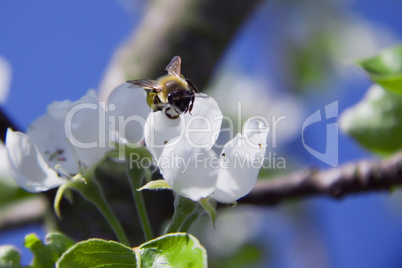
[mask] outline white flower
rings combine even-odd
[[[210,196],[221,202],[233,202],[250,192],[254,186],[265,154],[268,131],[266,124],[255,118],[251,118],[245,123],[243,132],[227,143],[219,156],[212,149],[220,133],[223,116],[216,101],[212,98],[204,94],[197,94],[191,112],[182,113],[177,119],[169,119],[163,111],[152,112],[146,101],[146,91],[139,87],[133,87],[126,83],[114,90],[108,98],[107,111],[114,142],[119,143],[138,145],[144,138],[147,148],[153,156],[164,178],[174,191],[195,201]]]
[[[214,99],[204,94],[197,94],[195,100],[191,114],[189,112],[182,114],[176,119],[169,119],[163,111],[153,112],[149,114],[145,125],[144,134],[147,147],[156,160],[159,158],[162,152],[165,147],[170,147],[181,141],[184,136],[189,145],[199,148],[212,148],[216,141],[219,135],[223,117],[218,105]]]
[[[9,166],[8,163],[8,153],[4,143],[2,142],[0,142],[0,159],[2,159],[4,160],[0,162],[0,184],[3,183],[9,186],[10,187],[14,187],[12,188],[18,187],[18,184],[12,179]]]
[[[264,122],[255,118],[250,118],[244,125],[242,134],[239,134],[225,145],[219,156],[211,149],[214,145],[219,134],[222,121],[222,114],[215,100],[203,93],[196,96],[192,112],[183,114],[177,119],[168,119],[163,112],[151,112],[146,122],[145,133],[145,140],[148,150],[152,153],[165,180],[175,192],[194,201],[210,196],[220,202],[231,203],[249,193],[255,185],[260,167],[265,156],[268,128]]]
[[[137,144],[143,140],[145,120],[151,110],[146,101],[146,92],[142,88],[136,87],[132,87],[132,84],[124,83],[115,89],[114,89],[109,96],[107,102],[107,117],[109,121],[109,125],[112,136],[111,140],[117,143],[129,144],[127,143]]]
[[[26,134],[8,129],[6,137],[6,146],[8,153],[8,159],[12,176],[23,189],[32,192],[45,191],[59,186],[67,181],[66,177],[81,173],[103,158],[104,154],[109,150],[108,146],[99,146],[99,133],[100,127],[99,114],[104,113],[102,107],[97,100],[95,92],[91,90],[79,100],[74,102],[69,101],[55,102],[49,105],[47,109],[47,113],[33,122],[28,129]]]
[[[66,181],[60,178],[55,170],[49,167],[49,166],[42,155],[32,142],[28,136],[20,132],[15,132],[8,128],[6,139],[6,146],[8,150],[10,172],[12,177],[17,181],[19,185],[27,191],[32,192],[46,191],[46,190],[57,187],[64,183]]]

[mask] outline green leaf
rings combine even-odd
[[[137,267],[137,258],[140,259],[139,267],[177,267],[179,268],[192,267],[196,268],[201,267],[207,267],[207,258],[205,249],[200,244],[196,238],[188,234],[182,233],[174,233],[157,238],[141,245],[140,247],[132,249],[120,243],[98,239],[91,239],[77,243],[64,253],[57,262],[56,267],[65,268],[72,267],[76,268],[99,267]]]
[[[130,248],[117,242],[98,239],[90,239],[78,243],[73,246],[61,256],[57,263],[56,267],[65,268],[85,268],[89,267],[93,268],[100,267],[137,267],[135,252]]]
[[[167,267],[184,268],[189,267],[196,268],[207,267],[207,258],[206,251],[204,248],[194,236],[184,233],[175,233],[171,234],[168,234],[143,244],[138,248],[133,249],[140,255],[141,261],[141,267]]]
[[[8,245],[4,246],[0,246],[0,267],[3,268],[21,268],[20,259],[21,259],[20,254],[13,246],[9,246]]]
[[[37,268],[41,268],[54,267],[55,263],[64,252],[74,244],[74,241],[67,237],[59,233],[51,233],[46,236],[45,240],[45,244],[34,234],[30,234],[25,237],[25,246],[31,250],[34,256],[33,259],[33,267]]]
[[[145,185],[138,189],[137,189],[138,191],[147,190],[171,190],[171,188],[167,183],[165,180],[161,179],[162,180],[154,180],[149,182]]]
[[[364,147],[376,153],[383,155],[389,155],[396,152],[402,148],[402,95],[385,89],[377,85],[373,85],[368,91],[363,99],[359,103],[343,112],[340,118],[340,125],[341,129],[354,138]]]
[[[399,93],[402,93],[402,46],[390,48],[373,57],[366,59],[360,60],[356,63],[365,70],[372,80],[387,89],[393,90]]]

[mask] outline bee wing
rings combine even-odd
[[[162,87],[157,81],[148,79],[142,79],[138,80],[131,80],[126,82],[129,83],[133,85],[135,85],[144,89],[145,90],[150,90],[158,92],[162,91]]]
[[[167,66],[165,70],[171,75],[174,75],[180,78],[181,76],[181,60],[180,56],[175,56],[170,62]]]

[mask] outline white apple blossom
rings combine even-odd
[[[8,129],[6,137],[6,145],[10,170],[13,177],[21,187],[28,191],[32,192],[45,191],[49,189],[57,187],[68,181],[68,177],[81,173],[103,158],[104,154],[109,150],[108,146],[99,146],[98,142],[100,126],[99,116],[103,111],[104,108],[100,105],[93,90],[89,90],[87,94],[77,101],[73,102],[67,100],[60,102],[54,102],[47,107],[47,113],[34,121],[30,126],[26,134]]]
[[[154,157],[164,179],[175,192],[194,201],[210,196],[220,202],[231,203],[249,193],[256,183],[259,170],[262,164],[266,149],[267,137],[269,130],[264,122],[256,118],[250,118],[244,125],[242,134],[239,134],[225,145],[219,156],[212,150],[219,134],[222,120],[222,114],[216,101],[212,98],[204,94],[199,94],[195,100],[193,110],[189,113],[182,114],[178,119],[169,119],[162,111],[150,113],[144,129],[146,146]]]
[[[54,169],[50,168],[44,157],[26,134],[19,132],[15,132],[8,128],[6,136],[6,147],[8,151],[9,168],[12,176],[21,187],[30,192],[34,192],[45,191],[49,189],[57,187],[65,183],[65,179],[59,177],[57,173]]]

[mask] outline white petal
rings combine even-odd
[[[181,115],[176,119],[169,119],[163,111],[153,112],[148,116],[144,132],[145,139],[148,150],[154,155],[155,159],[158,159],[164,148],[175,146],[179,142],[185,142],[191,147],[201,149],[210,149],[214,145],[219,134],[222,121],[222,114],[215,100],[212,98],[204,94],[197,94],[191,114],[187,112],[187,113]]]
[[[28,191],[33,192],[43,191],[57,187],[66,182],[66,180],[59,178],[54,170],[49,167],[38,150],[33,144],[28,136],[19,132],[14,132],[8,128],[6,138],[6,146],[8,153],[8,158],[10,170],[13,177],[21,187]]]
[[[141,88],[133,86],[127,83],[123,83],[123,84],[114,89],[109,96],[107,102],[107,117],[111,128],[111,132],[118,135],[112,139],[114,142],[125,141],[136,144],[142,140],[145,122],[148,115],[151,110],[146,101],[146,92]]]
[[[8,153],[4,143],[2,142],[0,142],[0,159],[2,159],[4,160],[0,162],[0,181],[10,186],[11,187],[18,187],[18,186],[15,181],[11,176],[11,174],[8,161]]]
[[[76,155],[78,161],[86,167],[90,167],[104,157],[105,153],[113,148],[109,146],[108,129],[105,121],[106,113],[103,107],[98,101],[93,91],[90,91],[78,101],[73,102],[66,116],[64,127],[67,139],[70,141]]]
[[[96,92],[92,89],[87,91],[86,95],[80,98],[80,100],[73,102],[69,100],[59,101],[55,101],[49,105],[47,107],[47,113],[53,117],[58,120],[65,120],[66,116],[72,107],[78,103],[97,103],[97,99]]]
[[[66,115],[70,109],[72,104],[73,103],[69,100],[66,100],[62,101],[55,101],[47,106],[47,113],[55,119],[60,121],[64,121]]]
[[[183,139],[184,135],[183,121],[181,116],[176,119],[169,119],[162,110],[157,112],[151,112],[147,118],[144,130],[144,136],[146,145],[148,150],[149,150],[156,160],[158,160],[165,146],[170,148],[178,144]]]
[[[195,101],[191,113],[186,113],[182,116],[185,121],[185,127],[186,131],[185,136],[188,143],[192,146],[198,148],[212,148],[216,141],[219,135],[223,117],[220,109],[216,101],[211,97],[205,94],[200,93],[196,95]]]
[[[255,149],[263,148],[267,147],[267,137],[269,132],[268,123],[264,117],[260,119],[256,117],[251,117],[244,123],[243,130],[243,135],[248,146]]]
[[[73,102],[67,100],[59,102],[55,101],[47,107],[47,113],[33,122],[28,129],[27,134],[45,158],[50,167],[54,167],[60,165],[61,170],[71,175],[79,173],[78,162],[88,167],[91,166],[102,158],[105,152],[109,150],[106,134],[106,129],[103,116],[105,116],[104,110],[97,100],[95,91],[89,90],[80,100]],[[104,127],[102,128],[102,121]]]
[[[169,147],[164,150],[157,164],[164,178],[176,193],[180,195],[188,198],[194,201],[198,201],[202,198],[209,196],[215,190],[216,177],[219,166],[219,160],[214,152],[210,149],[196,149],[189,147],[186,142],[182,142],[174,147]]]
[[[70,174],[78,174],[78,167],[76,158],[72,150],[71,146],[66,137],[64,129],[64,118],[57,119],[49,114],[45,114],[34,121],[29,127],[27,131],[27,134],[32,142],[42,155],[49,166],[53,168],[58,164],[62,170]]]
[[[258,174],[264,158],[266,150],[266,144],[269,130],[265,123],[254,118],[250,118],[244,125],[243,130],[243,135],[239,134],[232,140],[227,143],[222,151],[220,160],[221,166],[218,174],[218,178],[216,186],[216,191],[210,196],[221,202],[228,203],[233,202],[249,193],[256,184]]]

